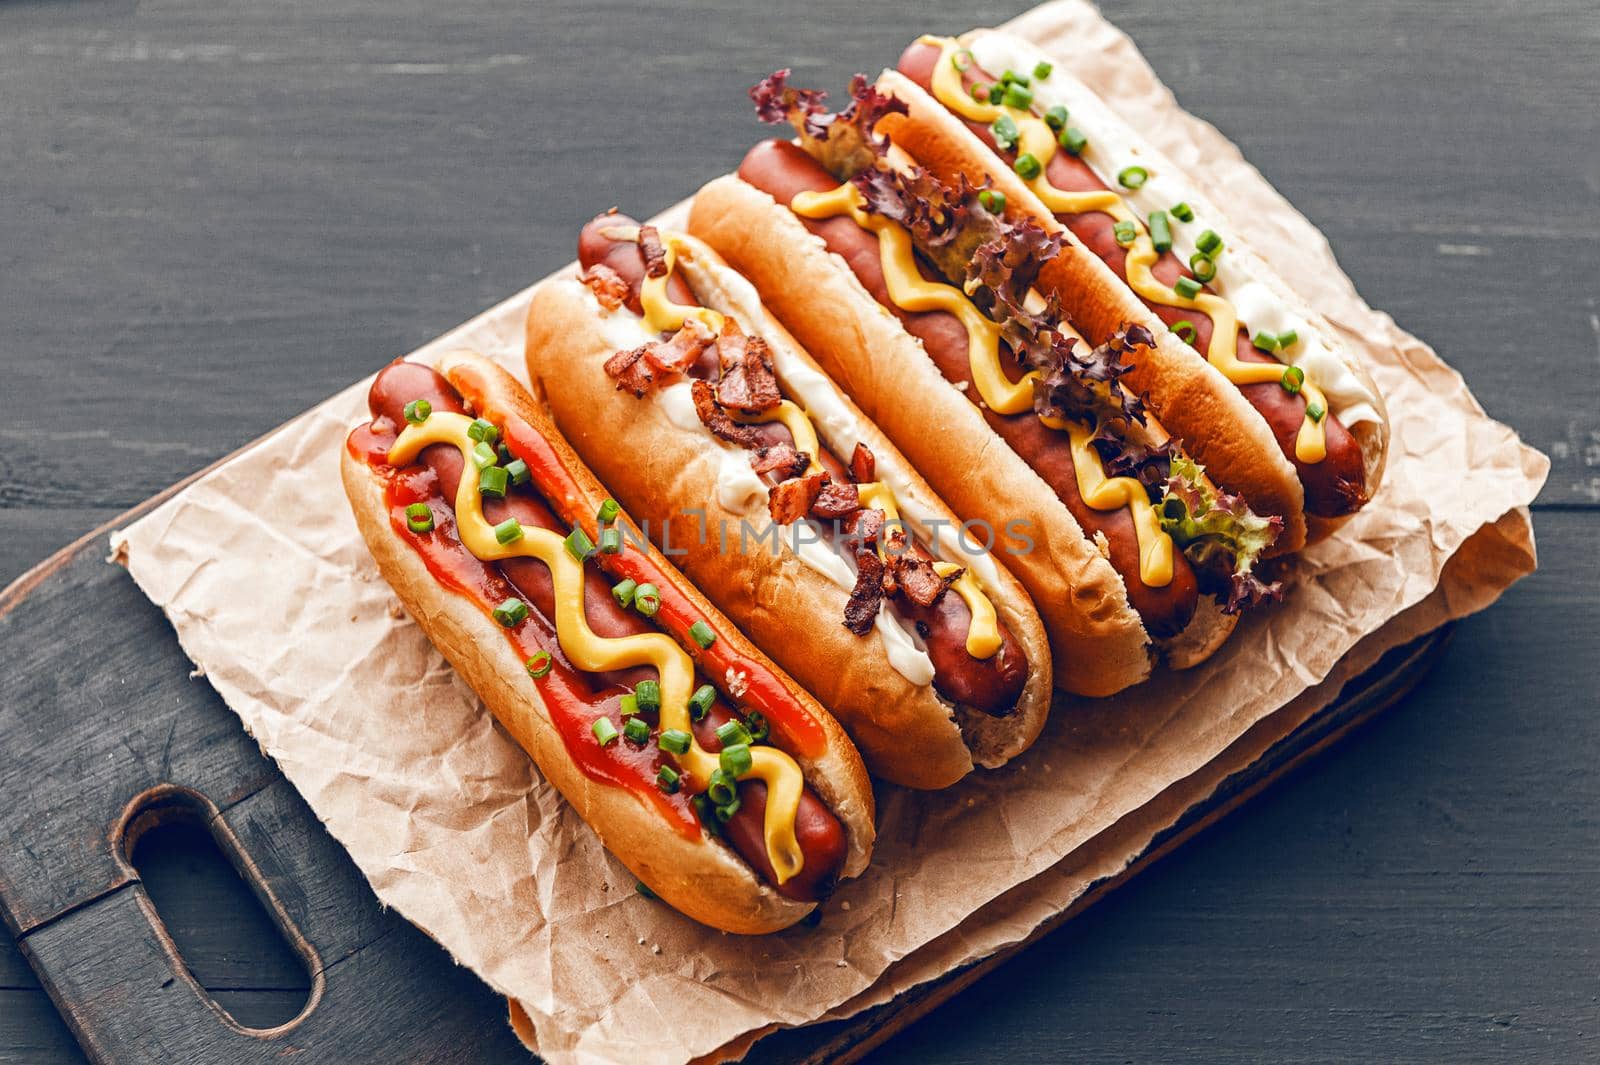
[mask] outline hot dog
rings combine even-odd
[[[797,143],[765,142],[746,155],[737,176],[714,181],[696,196],[689,227],[746,273],[780,317],[959,510],[976,514],[1028,515],[1043,531],[1044,549],[1012,563],[1043,613],[1056,655],[1057,684],[1083,694],[1108,695],[1148,676],[1154,659],[1181,668],[1201,662],[1227,638],[1239,610],[1278,594],[1256,565],[1285,527],[1281,513],[1255,514],[1242,498],[1220,491],[1125,378],[1155,340],[1150,328],[1136,320],[1103,330],[1092,342],[1056,298],[1043,296],[1034,285],[1064,249],[1063,241],[1027,219],[1005,220],[988,190],[942,183],[874,130],[905,109],[858,78],[850,107],[839,116],[824,115],[817,97],[774,77],[751,91],[764,118],[794,121],[802,135]],[[1299,514],[1299,486],[1268,438],[1262,450],[1285,469],[1286,510]]]
[[[1033,742],[1048,711],[1051,672],[1048,646],[1037,614],[1016,580],[972,539],[960,540],[958,521],[915,471],[765,311],[749,285],[700,242],[608,212],[586,225],[579,238],[579,276],[541,285],[529,309],[527,353],[530,377],[539,383],[558,425],[635,514],[649,518],[648,532],[707,594],[841,720],[874,774],[913,788],[946,787],[974,768],[1001,765]]]
[[[1085,281],[1087,264],[1064,258],[1046,270],[1041,282],[1070,301],[1070,292],[1093,292],[1108,312],[1130,317],[1142,306],[1175,332],[1129,375],[1134,386],[1148,392],[1177,436],[1201,438],[1212,415],[1169,399],[1173,365],[1207,359],[1258,413],[1299,478],[1314,537],[1324,535],[1371,499],[1380,479],[1387,445],[1387,420],[1378,390],[1324,321],[1290,292],[1187,176],[1112,112],[1094,93],[1028,43],[996,31],[978,31],[960,39],[925,37],[913,43],[878,86],[906,100],[908,110],[893,135],[942,176],[992,181],[1011,212],[1027,215],[1063,233],[1110,269],[1120,284],[1108,289]],[[1213,466],[1225,481],[1259,472],[1225,460]]]
[[[512,378],[480,357],[457,352],[434,368],[398,360],[378,375],[369,393],[370,420],[351,431],[340,465],[346,492],[371,553],[408,612],[550,780],[646,887],[688,916],[728,932],[776,931],[804,917],[841,877],[859,874],[871,852],[873,800],[859,756],[836,722],[751,644],[649,545]]]

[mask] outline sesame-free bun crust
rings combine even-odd
[[[764,502],[756,513],[739,513],[722,506],[716,489],[723,450],[701,425],[675,425],[660,402],[619,391],[602,366],[619,349],[606,330],[606,313],[576,278],[557,278],[541,286],[532,299],[527,325],[528,370],[563,431],[632,512],[650,519],[653,539],[663,529],[677,562],[717,604],[839,719],[856,743],[873,775],[910,787],[928,789],[950,786],[977,766],[996,767],[1027,748],[1042,729],[1050,703],[1050,651],[1042,624],[1020,585],[1002,568],[985,589],[1033,668],[1015,711],[1000,719],[950,704],[930,685],[916,685],[895,670],[877,629],[857,638],[840,623],[849,591],[804,562],[785,544],[774,554],[768,546],[723,550],[715,533],[702,539],[700,517],[688,512],[703,508],[705,529],[740,531],[742,519],[759,529],[768,521]],[[765,337],[779,364],[795,359],[816,371],[816,364],[766,310],[734,307],[729,288],[743,282],[710,249],[693,241],[679,259],[686,279],[703,304],[732,315],[747,332]],[[880,474],[895,470],[913,486],[913,493],[948,523],[956,519],[883,434],[841,394],[848,418],[843,426],[815,419],[819,437],[834,453],[848,455],[857,439],[873,450]],[[609,313],[632,316],[625,307]]]
[[[855,274],[789,211],[763,192],[732,176],[716,179],[700,190],[691,207],[689,229],[720,252],[757,286],[764,300],[829,374],[902,450],[958,514],[989,519],[998,529],[1011,520],[1027,520],[1033,549],[1001,556],[1031,594],[1045,623],[1053,651],[1057,686],[1080,694],[1106,696],[1147,678],[1156,652],[1120,577],[1051,488],[993,432],[976,406],[947,382],[917,339],[861,285]],[[1236,619],[1203,609],[1174,643],[1186,648],[1217,647],[1231,629]],[[1186,649],[1181,665],[1198,662]]]
[[[378,568],[412,618],[483,701],[502,728],[531,756],[540,770],[624,865],[663,900],[693,919],[725,931],[750,934],[775,931],[801,920],[815,905],[786,899],[758,878],[744,860],[714,836],[684,837],[632,791],[587,777],[568,754],[533,681],[501,629],[470,599],[445,589],[391,526],[383,476],[342,448],[341,476],[358,525]],[[524,419],[552,442],[580,489],[576,498],[545,497],[559,516],[594,533],[593,516],[607,494],[511,377],[477,355],[451,352],[437,366],[477,414],[502,424],[508,415]],[[802,710],[820,723],[828,741],[821,757],[797,758],[810,785],[841,821],[849,844],[842,875],[857,876],[867,865],[874,838],[872,793],[861,760],[836,722],[785,676],[785,685]],[[682,577],[651,550],[673,584],[743,656],[765,658]]]

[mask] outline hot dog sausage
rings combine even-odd
[[[825,898],[844,863],[846,848],[842,825],[807,785],[802,795],[795,828],[805,859],[801,873],[775,888],[783,896],[803,902]],[[369,407],[375,416],[404,426],[404,406],[412,400],[425,398],[436,412],[467,413],[458,393],[441,375],[424,365],[397,361],[380,373],[369,391]],[[775,875],[765,843],[763,826],[766,788],[762,782],[747,780],[739,784],[740,808],[722,829],[731,846],[770,884],[775,884]],[[585,568],[585,616],[591,629],[603,637],[611,638],[656,631],[644,617],[621,606],[612,595],[604,573],[592,566]],[[543,562],[529,558],[512,558],[496,564],[505,577],[538,615],[548,631],[554,631],[554,595],[550,572]],[[484,499],[484,517],[493,524],[514,516],[523,525],[565,533],[567,529],[541,497],[519,489],[502,500]],[[465,464],[457,448],[438,443],[422,450],[417,459],[433,471],[444,499],[453,502]],[[714,753],[721,748],[714,729],[734,716],[720,696],[694,730],[701,746]],[[630,688],[656,675],[652,668],[641,666],[591,675],[597,689]]]
[[[1102,533],[1109,548],[1109,560],[1124,580],[1131,602],[1154,637],[1174,636],[1188,624],[1197,605],[1198,589],[1193,570],[1180,553],[1175,556],[1172,580],[1165,587],[1151,588],[1140,579],[1138,537],[1126,508],[1105,512],[1089,507],[1082,499],[1070,450],[1062,444],[1061,434],[1045,426],[1032,412],[1002,415],[983,407],[984,417],[997,434],[1046,481],[1090,537]],[[977,404],[977,389],[971,385],[967,332],[957,317],[945,311],[906,312],[894,304],[887,291],[877,237],[845,215],[819,220],[800,218],[801,222],[846,262],[873,298],[897,316],[911,334],[919,338],[943,376]],[[801,191],[823,192],[835,188],[839,182],[804,150],[789,142],[765,141],[749,151],[739,167],[740,178],[786,205]],[[930,279],[938,279],[925,265],[919,264]],[[1020,373],[1018,366],[1007,367],[1013,378]]]
[[[1026,684],[1028,669],[1027,657],[1002,621],[998,622],[1003,646],[987,659],[975,658],[964,649],[971,613],[959,596],[946,594],[931,607],[923,608],[908,600],[892,599],[887,604],[897,615],[917,626],[935,670],[934,687],[945,697],[997,717],[1013,710]],[[606,229],[637,224],[623,215],[600,215],[585,226],[579,238],[579,263],[585,269],[601,263],[617,273],[629,288],[629,307],[636,305],[645,270],[644,257],[637,243],[620,241],[606,235]],[[816,458],[835,481],[846,484],[851,478],[843,463],[825,447]],[[673,300],[685,305],[700,305],[676,271],[667,280]],[[772,422],[757,427],[766,443],[793,443],[783,424]],[[709,350],[688,371],[691,376],[711,378],[718,366],[714,352]],[[918,544],[911,549],[927,557]]]
[[[1321,462],[1307,463],[1297,459],[1295,444],[1306,411],[1306,399],[1269,382],[1239,386],[1242,393],[1268,422],[1285,456],[1293,463],[1306,491],[1306,513],[1332,518],[1355,512],[1366,502],[1364,465],[1360,446],[1331,411],[1324,419],[1327,453]],[[1095,255],[1106,263],[1125,282],[1127,250],[1115,240],[1112,216],[1096,211],[1055,216]],[[1055,152],[1044,170],[1049,184],[1066,191],[1100,191],[1108,188],[1083,159],[1063,150]],[[896,69],[930,93],[934,68],[942,52],[936,44],[915,42],[903,52]],[[1194,348],[1201,352],[1207,351],[1214,323],[1202,310],[1157,304],[1140,296],[1141,301],[1168,325],[1187,319],[1195,328]],[[1162,254],[1151,272],[1167,286],[1192,274],[1171,251]],[[1272,357],[1255,349],[1242,326],[1236,340],[1236,357],[1247,362],[1276,362]],[[961,119],[987,147],[1009,161],[1014,155],[1000,152],[987,124]],[[995,80],[974,64],[963,75],[964,86]]]

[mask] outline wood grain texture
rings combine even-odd
[[[883,1051],[882,1060],[962,1060],[999,1051],[1018,1059],[1594,1058],[1600,1012],[1593,988],[1597,843],[1596,619],[1600,587],[1589,544],[1600,496],[1600,296],[1594,285],[1600,190],[1599,10],[1588,0],[1395,5],[1386,0],[1158,3],[1106,2],[1185,105],[1218,125],[1325,234],[1363,294],[1446,354],[1486,405],[1555,460],[1538,525],[1544,569],[1488,615],[1468,621],[1424,693],[1342,750],[1011,965]],[[1020,10],[931,1],[911,26],[907,7],[824,1],[773,13],[730,3],[556,5],[498,0],[427,3],[13,0],[0,6],[0,354],[7,414],[0,442],[0,581],[7,581],[60,545],[569,259],[577,224],[603,205],[651,212],[732,165],[759,129],[747,116],[742,87],[779,64],[826,85],[888,62],[917,30],[955,31]],[[14,949],[0,943],[0,1061],[81,1061]],[[61,699],[85,698],[78,659],[61,662]],[[140,758],[159,755],[158,739],[130,724]],[[114,676],[120,662],[89,656],[98,675]]]

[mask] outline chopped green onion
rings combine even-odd
[[[520,459],[516,459],[507,464],[504,468],[512,484],[519,485],[527,483],[531,476],[529,468],[526,462]]]
[[[1048,78],[1053,70],[1053,66],[1050,62],[1041,61],[1034,68],[1033,75],[1036,79],[1043,80]]]
[[[479,473],[478,484],[478,489],[481,495],[494,498],[504,498],[507,493],[509,482],[509,476],[505,468],[491,465],[482,468]]]
[[[663,749],[675,755],[687,754],[692,738],[689,732],[677,729],[669,728],[663,730],[658,737],[658,745]]]
[[[724,805],[720,805],[715,808],[715,815],[718,821],[724,824],[730,821],[740,808],[741,804],[740,800],[736,796],[733,801]]]
[[[526,602],[518,598],[508,598],[493,608],[492,615],[495,621],[505,628],[511,628],[525,620],[529,613],[529,608]]]
[[[1252,344],[1257,350],[1267,353],[1271,353],[1279,350],[1279,340],[1273,335],[1264,331],[1256,334],[1252,339]]]
[[[1054,131],[1059,132],[1065,128],[1069,115],[1068,109],[1061,105],[1054,105],[1044,113],[1043,118],[1049,128]]]
[[[1032,153],[1022,153],[1016,160],[1014,164],[1015,171],[1026,180],[1032,180],[1038,177],[1042,171],[1042,167],[1038,159]]]
[[[719,768],[711,772],[705,794],[712,803],[719,806],[729,804],[737,799],[737,788],[735,779],[728,775],[723,769]]]
[[[492,446],[480,441],[473,446],[471,453],[473,463],[477,468],[482,469],[494,466],[498,463],[498,455]]]
[[[1147,180],[1149,175],[1147,170],[1141,166],[1133,165],[1125,168],[1118,173],[1117,178],[1119,184],[1130,190],[1136,190],[1143,186]]]
[[[1280,349],[1286,350],[1298,342],[1298,336],[1297,331],[1292,328],[1279,333],[1277,337],[1279,343]]]
[[[1157,210],[1151,213],[1148,220],[1148,226],[1155,249],[1159,252],[1169,251],[1172,245],[1172,236],[1168,217],[1166,212]]]
[[[1208,229],[1203,231],[1196,240],[1196,248],[1208,258],[1215,259],[1217,255],[1223,248],[1223,241],[1214,230]]]
[[[619,528],[613,526],[605,528],[601,531],[599,542],[599,551],[604,554],[618,554],[623,550],[622,533]]]
[[[661,604],[659,589],[652,583],[646,583],[638,586],[634,594],[634,607],[642,616],[653,617],[659,609]]]
[[[1009,115],[1002,114],[990,125],[990,132],[998,148],[1003,151],[1010,150],[1016,143],[1019,136],[1019,130],[1015,122]]]
[[[676,793],[679,787],[680,777],[678,772],[668,765],[663,765],[659,767],[656,779],[659,787],[668,794]]]
[[[630,717],[639,713],[639,709],[636,695],[632,693],[627,693],[619,697],[619,711],[622,717]]]
[[[990,86],[982,82],[975,82],[971,87],[969,91],[974,101],[981,104],[988,101],[990,93]]]
[[[434,519],[432,509],[425,503],[415,503],[407,506],[406,511],[408,528],[411,532],[420,534],[431,532],[434,528]]]
[[[1193,300],[1201,291],[1202,286],[1192,278],[1181,277],[1174,283],[1174,288],[1177,294],[1186,299]]]
[[[626,608],[632,603],[637,585],[632,578],[623,580],[612,587],[611,593],[620,606]]]
[[[497,542],[502,545],[508,545],[523,538],[524,533],[520,522],[514,518],[509,518],[494,526],[494,532]]]
[[[1030,84],[1030,78],[1011,69],[1007,69],[1003,74],[1001,80],[1002,84],[1013,84],[1025,87]]]
[[[659,681],[650,679],[646,679],[639,682],[636,686],[634,692],[638,707],[641,712],[651,712],[659,710],[661,703],[661,691]]]
[[[1200,252],[1196,253],[1190,257],[1189,264],[1190,269],[1196,279],[1203,283],[1208,283],[1215,278],[1217,270],[1216,263]]]
[[[988,97],[989,104],[996,105],[1000,104],[1004,96],[1004,86],[999,83],[989,86]]]
[[[1032,106],[1033,92],[1023,84],[1014,82],[1006,86],[1003,96],[1003,102],[1007,106],[1021,110],[1025,110]]]
[[[615,521],[620,511],[620,507],[616,500],[608,498],[603,501],[597,512],[597,523],[606,524]]]
[[[960,49],[953,53],[951,59],[952,65],[955,69],[963,72],[971,68],[974,62],[974,57],[971,51],[967,49]]]
[[[580,562],[584,561],[594,554],[595,546],[581,527],[575,526],[564,540],[565,548],[572,557]]]
[[[595,738],[602,747],[608,746],[617,740],[619,734],[614,725],[608,717],[599,717],[592,722],[591,730]]]
[[[740,745],[748,746],[753,740],[743,723],[733,718],[717,728],[716,735],[721,744],[725,747]]]
[[[651,729],[648,723],[641,717],[634,716],[627,719],[624,725],[623,732],[624,737],[632,743],[641,745],[649,741]]]
[[[716,698],[715,689],[709,684],[701,684],[691,696],[688,702],[692,720],[698,721],[705,717]]]
[[[1320,423],[1326,414],[1326,409],[1320,402],[1312,401],[1307,404],[1306,413],[1306,417],[1314,423]]]
[[[1079,156],[1087,145],[1087,137],[1078,128],[1069,126],[1061,132],[1057,139],[1059,146],[1074,156]]]
[[[548,651],[538,651],[525,662],[529,675],[535,679],[541,679],[549,674],[553,667],[553,659]]]
[[[758,743],[767,739],[770,734],[770,727],[765,715],[758,711],[751,711],[746,717],[746,726],[751,736],[752,742]]]
[[[475,441],[493,444],[498,440],[499,432],[492,422],[482,418],[478,418],[470,423],[467,431],[469,438]]]
[[[723,748],[719,755],[719,766],[726,772],[736,778],[740,777],[748,773],[754,763],[748,744],[735,744]]]
[[[499,463],[503,465],[508,463],[512,460],[512,456],[508,447],[505,443],[501,442],[496,447]]]
[[[419,399],[408,402],[405,406],[403,412],[405,420],[411,425],[419,425],[425,422],[431,414],[431,403],[425,399]]]
[[[1115,241],[1123,247],[1131,246],[1137,238],[1138,234],[1137,224],[1129,220],[1122,220],[1114,223],[1113,230]]]
[[[1192,222],[1195,216],[1192,207],[1185,202],[1180,202],[1169,209],[1169,213],[1173,216],[1184,222]]]
[[[716,639],[716,635],[704,620],[697,620],[688,630],[689,634],[702,649],[706,649],[712,646]]]
[[[1004,193],[998,190],[990,189],[984,189],[977,194],[980,205],[993,214],[999,215],[1004,213],[1006,198]]]
[[[1170,327],[1171,331],[1187,343],[1193,345],[1197,336],[1196,328],[1193,322],[1187,319],[1183,319],[1173,323]]]
[[[636,882],[636,890],[640,895],[650,899],[657,899],[660,897],[641,881]]]
[[[1289,394],[1294,395],[1299,394],[1304,383],[1305,375],[1302,367],[1291,365],[1286,367],[1280,380],[1281,387]]]

